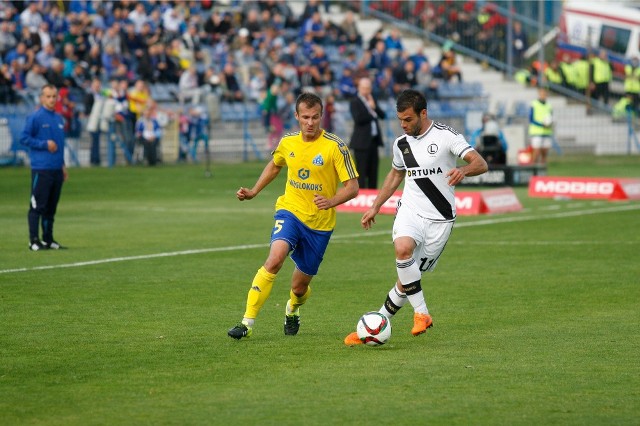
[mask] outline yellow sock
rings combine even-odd
[[[247,299],[246,310],[244,316],[245,319],[255,319],[269,296],[276,276],[276,274],[270,273],[262,266],[257,272],[253,280],[251,288],[248,293]]]
[[[299,307],[303,305],[306,301],[310,295],[311,291],[311,287],[309,285],[304,295],[299,297],[294,294],[293,291],[290,291],[290,299],[287,304],[287,313],[290,314],[297,313]]]

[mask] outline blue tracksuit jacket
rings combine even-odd
[[[31,167],[34,170],[60,170],[64,165],[65,134],[64,131],[64,119],[58,114],[43,107],[41,107],[27,117],[23,131],[20,138],[20,143],[25,146],[29,147],[29,152]],[[57,152],[50,153],[47,148],[47,140],[53,140],[58,146]]]

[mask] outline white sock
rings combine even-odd
[[[293,311],[290,304],[290,299],[286,304],[286,315],[293,315],[295,312],[295,314],[299,314],[299,308],[295,311]]]
[[[398,276],[408,300],[414,309],[414,312],[419,313],[428,314],[426,303],[422,289],[420,280],[422,275],[418,266],[413,258],[403,260],[396,259],[396,263]]]
[[[422,289],[419,292],[411,295],[406,295],[413,308],[415,313],[429,314],[429,313],[424,296]]]

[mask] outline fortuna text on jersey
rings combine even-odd
[[[420,177],[438,174],[442,174],[443,173],[442,169],[439,167],[436,169],[433,168],[429,169],[407,169],[407,177]]]

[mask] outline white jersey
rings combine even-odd
[[[393,168],[406,172],[404,188],[400,203],[401,207],[407,207],[423,218],[435,221],[453,221],[456,216],[454,187],[448,185],[448,179],[445,174],[457,165],[457,157],[462,158],[472,149],[463,136],[450,127],[439,122],[433,122],[428,130],[423,134],[417,137],[402,135],[395,140],[393,146]]]

